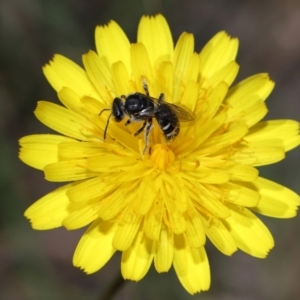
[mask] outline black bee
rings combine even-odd
[[[142,127],[135,132],[133,136],[136,136],[145,130],[145,146],[144,153],[149,145],[149,135],[153,127],[153,118],[155,118],[166,140],[169,141],[176,137],[180,130],[180,126],[179,122],[185,122],[194,121],[194,116],[184,109],[176,105],[168,103],[164,101],[164,93],[160,94],[159,98],[157,99],[150,96],[146,82],[143,82],[143,86],[146,94],[144,94],[137,92],[126,96],[116,97],[113,101],[111,109],[103,109],[99,114],[100,116],[104,110],[111,110],[111,113],[108,118],[104,133],[104,140],[106,139],[106,135],[111,115],[116,122],[121,122],[127,115],[129,118],[124,125],[128,125],[132,122],[143,122]]]

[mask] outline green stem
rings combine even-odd
[[[126,282],[123,278],[120,273],[116,277],[112,283],[104,293],[99,299],[100,300],[109,300],[113,299],[113,298],[125,283]]]

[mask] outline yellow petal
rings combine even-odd
[[[164,225],[160,233],[159,240],[155,242],[154,243],[154,264],[155,268],[158,273],[165,272],[169,271],[173,261],[174,246],[173,235],[172,231],[167,228]]]
[[[229,122],[242,119],[249,128],[251,127],[263,119],[266,115],[268,111],[267,107],[266,107],[265,103],[263,103],[255,101],[256,103],[252,106],[245,110],[240,112],[240,114],[236,115],[231,115],[228,119]]]
[[[201,217],[202,221],[204,225],[205,232],[208,237],[210,240],[219,251],[226,255],[230,256],[235,252],[237,251],[237,246],[235,241],[231,235],[228,230],[221,221],[222,220],[214,219],[210,221],[208,220],[202,216]]]
[[[148,183],[152,182],[151,183],[157,180],[153,175],[148,175],[150,176],[145,176],[141,182],[138,189],[138,193],[135,207],[134,209],[136,213],[140,215],[144,215],[148,212],[152,205],[156,197],[157,197],[158,189]]]
[[[229,231],[233,237],[238,247],[243,251],[255,257],[261,258],[265,258],[270,250],[274,247],[274,242],[273,238],[271,234],[265,225],[252,213],[246,208],[238,209],[238,207],[231,205],[231,216],[223,221],[227,227]]]
[[[211,190],[204,185],[202,184],[195,184],[195,189],[193,190],[193,194],[191,194],[192,199],[197,203],[199,203],[203,209],[204,208],[207,211],[213,216],[221,218],[226,218],[230,216],[230,210],[213,194]]]
[[[266,141],[270,140],[270,146],[272,146],[272,140],[276,139],[280,141],[285,151],[288,151],[296,147],[300,144],[299,126],[299,122],[291,120],[273,120],[269,121],[261,122],[253,126],[245,138],[246,141],[250,143],[260,141]]]
[[[59,144],[58,148],[58,152],[59,156],[66,158],[72,159],[77,158],[85,158],[91,156],[99,155],[99,153],[103,152],[104,154],[107,153],[107,149],[103,148],[103,144],[98,142],[84,142],[76,141],[72,140],[74,141],[63,142]]]
[[[230,37],[223,31],[216,34],[205,46],[200,53],[200,74],[201,78],[206,78],[208,79],[225,66],[229,63],[235,59],[237,53],[238,45],[238,39]]]
[[[208,118],[213,118],[220,108],[221,103],[222,104],[224,97],[225,97],[228,90],[228,86],[225,82],[221,82],[217,85],[216,85],[207,97],[206,102],[207,107],[206,113]]]
[[[253,167],[241,164],[235,164],[233,165],[228,167],[227,171],[230,176],[231,180],[246,181],[252,182],[253,181],[256,179],[259,173],[258,170]]]
[[[119,98],[122,95],[126,95],[134,91],[134,88],[130,79],[130,76],[127,69],[125,65],[122,61],[118,61],[112,65],[112,81],[114,84],[116,94]]]
[[[117,172],[109,177],[108,179],[107,177],[106,183],[113,183],[120,182],[118,183],[127,182],[137,181],[140,183],[138,179],[142,179],[142,177],[144,181],[144,176],[147,176],[153,172],[154,171],[141,162],[137,163],[131,167],[131,172]]]
[[[70,110],[63,107],[50,102],[43,101],[39,101],[35,113],[36,117],[43,123],[50,128],[62,134],[76,139],[83,140],[88,140],[87,132],[92,131],[93,125],[86,119],[80,115]]]
[[[145,92],[143,88],[143,82],[144,80],[147,84],[149,91],[150,95],[155,97],[156,93],[160,93],[160,91],[153,91],[152,86],[154,82],[154,74],[150,60],[148,52],[148,50],[143,44],[139,43],[137,44],[132,44],[131,47],[131,58],[133,78],[137,85],[136,87],[136,91],[138,91],[142,93],[146,93]]]
[[[247,134],[248,130],[247,126],[240,124],[231,129],[231,127],[226,133],[219,135],[218,135],[209,139],[202,145],[202,149],[199,151],[197,151],[197,154],[201,154],[212,153],[229,146],[240,140]]]
[[[227,183],[230,179],[230,175],[227,174],[218,170],[202,168],[200,168],[200,169],[193,172],[186,171],[182,173],[182,177],[190,181],[195,181],[203,183],[218,184]]]
[[[62,226],[62,221],[70,214],[69,207],[70,203],[66,193],[74,184],[69,184],[55,190],[41,198],[29,207],[24,213],[25,217],[29,219],[32,224],[32,227],[37,230],[44,230],[56,228]]]
[[[262,74],[257,74],[247,78],[240,82],[230,89],[226,98],[225,103],[231,107],[232,111],[229,109],[229,116],[232,114],[237,114],[239,111],[244,110],[250,107],[258,101],[261,102],[265,100],[270,94],[274,87],[274,82],[270,80],[269,75],[265,73],[260,73]]]
[[[174,62],[173,60],[174,67],[175,81],[176,87],[180,87],[180,83],[183,81],[186,76],[187,69],[189,68],[191,59],[193,55],[194,51],[194,36],[191,34],[184,32],[179,38],[176,44],[174,52]],[[197,65],[192,66],[198,71],[197,76],[199,73],[199,68],[197,68]],[[189,81],[185,80],[185,84]],[[196,78],[193,80],[195,81],[198,79]],[[189,69],[189,73],[191,74],[190,71]]]
[[[149,57],[152,65],[157,67],[162,61],[172,61],[173,57],[173,42],[171,33],[168,24],[165,19],[162,15],[159,14],[153,17],[145,16],[142,17],[138,27],[138,32],[137,41],[143,44],[149,52]]]
[[[74,181],[81,180],[94,177],[99,173],[90,171],[87,168],[87,164],[85,159],[79,159],[77,160],[70,160],[62,161],[45,166],[44,171],[46,180],[55,182]]]
[[[183,75],[182,82],[185,86],[189,81],[198,81],[199,72],[200,66],[200,61],[199,54],[195,53],[193,53],[188,64],[184,74]]]
[[[255,207],[259,203],[261,196],[259,192],[256,189],[248,188],[245,186],[240,182],[237,184],[230,182],[222,186],[224,200],[237,205],[248,207]]]
[[[169,205],[166,205],[168,212],[169,212],[168,217],[169,224],[175,234],[180,234],[186,231],[186,222],[181,213],[179,212],[173,207]],[[170,204],[169,202],[168,204]]]
[[[178,211],[183,212],[187,210],[188,203],[190,199],[187,195],[186,188],[181,176],[175,174],[172,176],[166,172],[162,174],[163,184],[165,188],[168,195],[168,199],[173,199],[173,200],[176,204]]]
[[[298,194],[287,188],[281,185],[267,179],[259,177],[255,182],[251,183],[251,186],[257,190],[260,193],[261,197],[260,201],[256,207],[251,209],[261,214],[277,218],[290,218],[296,216],[298,208],[300,205],[300,199]]]
[[[199,85],[198,83],[193,81],[189,81],[186,86],[182,95],[180,103],[181,104],[186,107],[192,111],[194,111],[197,102],[199,90]]]
[[[284,150],[281,146],[281,143],[275,139],[274,141],[268,140],[260,141],[248,142],[243,146],[238,147],[238,151],[231,158],[236,162],[249,165],[256,166],[260,166],[274,163],[279,161],[285,158],[285,154]]]
[[[84,234],[78,244],[75,251],[73,258],[73,265],[82,269],[88,274],[94,273],[104,266],[111,257],[112,257],[116,250],[112,246],[112,241],[114,234],[115,223],[102,221],[99,219],[94,221]]]
[[[59,92],[58,90],[58,96],[63,105],[69,109],[72,110],[77,113],[82,114],[82,108],[81,101],[81,97],[77,94],[71,89],[67,87],[63,87]]]
[[[165,182],[166,183],[162,184],[160,189],[161,195],[167,210],[168,216],[168,221],[170,222],[170,226],[172,229],[174,233],[178,234],[183,233],[186,229],[186,222],[183,216],[179,202],[178,200],[177,202],[177,195],[173,193],[174,189],[171,189],[169,185]]]
[[[163,93],[165,97],[164,101],[169,102],[167,103],[172,103],[174,102],[173,93],[173,88],[174,84],[173,79],[174,81],[173,65],[171,62],[167,62],[163,61],[159,66],[156,76],[156,80],[154,86],[154,97],[159,97],[159,93]]]
[[[87,157],[87,166],[89,170],[96,172],[114,172],[127,171],[131,169],[136,163],[136,159],[134,159],[126,157],[120,157],[114,154],[106,154],[104,153],[101,155]]]
[[[43,67],[43,72],[47,79],[54,89],[58,92],[64,87],[68,87],[81,97],[84,96],[88,96],[97,97],[97,93],[88,78],[85,71],[80,67],[72,61],[65,57],[60,55],[55,55],[51,61]]]
[[[218,85],[222,82],[228,86],[230,86],[235,79],[237,75],[239,70],[239,66],[238,65],[235,61],[231,61],[226,65],[215,73],[210,77],[209,81],[212,85],[214,87]]]
[[[154,241],[158,241],[160,236],[162,226],[163,222],[162,222],[164,210],[164,202],[162,198],[160,193],[159,192],[156,199],[157,200],[153,202],[152,206],[145,217],[144,222],[144,227],[145,235],[150,239]]]
[[[123,211],[119,217],[118,220],[119,218],[118,224],[115,230],[115,233],[113,241],[113,246],[118,250],[123,251],[128,249],[132,243],[132,242],[136,235],[141,223],[142,217],[137,215],[133,213],[133,205],[127,205],[127,206]]]
[[[109,220],[115,217],[127,207],[136,198],[137,192],[136,192],[139,181],[136,180],[130,183],[126,182],[118,186],[114,185],[114,190],[107,195],[107,196],[103,198],[99,206],[98,213],[101,218],[105,220]]]
[[[176,103],[181,102],[182,97],[183,93],[184,92],[187,85],[192,82],[195,83],[197,82],[198,86],[199,86],[198,80],[199,72],[200,61],[199,56],[197,53],[193,53],[188,62],[184,61],[187,59],[184,57],[182,58],[183,64],[182,69],[181,69],[174,71],[174,97],[173,102]]]
[[[149,269],[151,265],[153,258],[152,247],[152,243],[140,230],[136,236],[134,241],[128,249],[122,253],[121,265],[121,269],[122,275],[124,279],[128,279],[136,281],[141,280],[145,276]]]
[[[210,270],[207,256],[204,247],[197,248],[197,249],[189,247],[187,242],[183,236],[184,235],[175,236],[174,253],[174,268],[179,279],[184,288],[191,294],[194,294],[198,292],[208,290],[210,285]]]
[[[71,211],[69,215],[65,218],[63,222],[63,226],[69,230],[73,230],[76,229],[81,228],[89,224],[93,221],[98,218],[98,216],[97,211],[95,207],[98,204],[94,205],[93,203],[89,205],[85,205],[79,208],[77,206],[76,209],[72,209],[73,204],[70,205],[70,209]]]
[[[186,214],[185,213],[186,225],[186,234],[189,245],[192,248],[198,248],[204,245],[205,245],[206,238],[205,233],[200,216],[199,212],[196,211],[196,210],[191,203]]]
[[[47,134],[42,134],[38,135],[31,135],[23,137],[19,141],[21,147],[20,150],[19,157],[23,162],[36,169],[43,170],[46,165],[58,162],[59,159],[58,154],[58,148],[60,143],[74,141],[71,139],[63,136]]]
[[[112,102],[112,97],[109,91],[114,91],[114,86],[112,85],[111,70],[111,65],[108,65],[104,57],[99,57],[94,51],[90,51],[82,57],[84,66],[87,72],[89,78],[95,87],[98,92],[98,97],[95,98],[100,100],[104,103],[108,105]],[[85,96],[90,96],[89,94]]]
[[[104,178],[99,176],[79,183],[75,186],[69,189],[67,193],[68,196],[70,200],[70,202],[85,202],[91,199],[97,198],[100,199],[104,196],[110,194],[118,188],[119,187],[114,184],[110,184],[104,181],[103,179]]]
[[[195,139],[193,139],[193,143],[191,143],[187,146],[186,146],[180,141],[178,139],[174,141],[174,154],[179,154],[183,156],[188,156],[189,153],[193,156],[191,157],[197,157],[197,156],[202,154],[203,150],[202,149],[202,144],[216,131],[221,127],[226,119],[226,114],[221,114],[211,120],[207,120],[202,124],[196,124],[199,126],[193,128],[195,131],[195,135],[198,137]]]
[[[118,61],[122,61],[125,65],[130,74],[131,69],[130,68],[130,54],[129,56],[130,43],[127,37],[119,25],[115,21],[111,21],[105,26],[96,26],[95,36],[96,46],[99,57],[101,58],[103,57],[107,61],[107,65],[110,66],[114,63]]]

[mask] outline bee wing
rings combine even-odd
[[[163,103],[166,104],[171,108],[173,112],[175,112],[179,122],[191,122],[195,120],[195,118],[194,114],[190,111],[189,111],[185,108],[181,107],[177,105],[168,103]]]
[[[195,120],[195,116],[189,109],[173,104],[163,101],[162,103],[158,104],[158,99],[149,96],[149,100],[153,102],[156,108],[161,108],[166,107],[173,112],[168,114],[164,117],[174,126],[177,126],[178,121],[179,122],[191,122]]]

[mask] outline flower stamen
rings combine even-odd
[[[151,149],[151,153],[150,158],[153,163],[154,163],[154,167],[159,170],[164,170],[175,161],[175,156],[172,150],[166,145],[159,144],[155,144]]]

